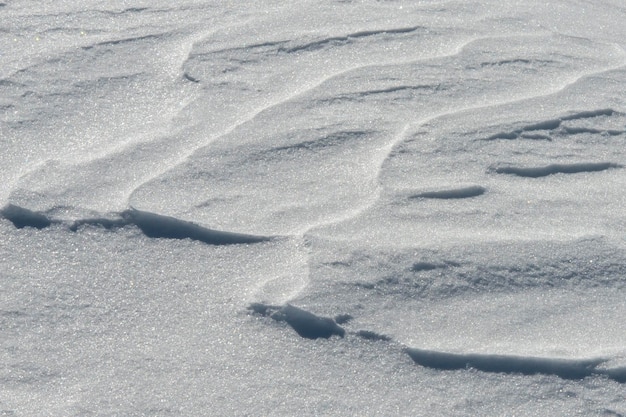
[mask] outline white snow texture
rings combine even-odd
[[[442,0],[147,1],[3,0],[0,11],[0,416],[626,416],[626,5],[623,0],[484,1]]]

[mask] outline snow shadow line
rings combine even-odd
[[[579,380],[592,376],[604,376],[619,383],[626,383],[626,367],[610,368],[598,368],[609,360],[602,358],[580,359],[547,358],[541,357],[468,353],[464,354],[450,353],[438,351],[404,347],[403,351],[417,364],[424,367],[445,371],[471,369],[489,373],[496,373],[530,375],[552,375],[569,380]],[[279,306],[261,303],[252,303],[248,308],[252,313],[273,319],[278,322],[286,322],[300,336],[307,339],[330,338],[334,336],[345,337],[348,332],[337,323],[346,323],[353,318],[349,315],[340,315],[334,318],[320,316],[290,304]],[[372,341],[392,342],[392,338],[369,330],[360,330],[350,333],[365,340]]]
[[[572,359],[550,358],[487,354],[460,354],[412,348],[405,348],[406,352],[416,364],[426,367],[441,370],[459,370],[472,368],[483,372],[531,375],[541,374],[558,376],[563,379],[577,380],[596,375],[603,375],[619,383],[626,383],[626,367],[606,369],[597,368],[608,360],[600,358],[576,360]]]
[[[562,127],[563,122],[580,120],[604,116],[608,117],[621,113],[609,108],[595,110],[583,111],[564,116],[559,118],[546,120],[531,124],[526,125],[514,130],[510,131],[499,132],[484,139],[488,141],[501,139],[510,140],[518,139],[528,132],[541,131],[554,131]],[[568,133],[581,133],[587,132],[592,133],[602,133],[606,132],[610,135],[618,135],[625,132],[614,130],[610,130],[582,129],[578,132],[577,129],[565,128]],[[538,139],[539,137],[531,137],[531,139]],[[543,139],[549,139],[547,136]]]
[[[481,186],[470,186],[466,187],[428,191],[419,193],[409,196],[410,199],[460,199],[477,197],[486,193],[487,189]]]
[[[616,168],[623,168],[623,166],[619,164],[608,162],[599,162],[595,163],[582,163],[560,164],[552,164],[544,166],[534,167],[507,166],[492,168],[492,171],[499,174],[510,174],[522,177],[533,178],[537,178],[544,177],[555,174],[572,174],[590,172],[598,172]]]
[[[137,226],[147,237],[154,238],[179,239],[190,239],[213,245],[246,244],[257,243],[272,240],[274,237],[236,233],[211,229],[192,222],[132,208],[116,214],[116,218],[92,218],[76,220],[69,226],[69,230],[76,232],[82,226],[98,226],[109,230],[129,226]],[[55,224],[65,224],[60,220],[52,219],[44,213],[33,211],[10,203],[0,211],[0,217],[12,222],[17,229],[28,227],[43,229]]]

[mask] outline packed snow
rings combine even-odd
[[[626,16],[623,0],[485,1],[438,0],[150,1],[4,0],[0,5],[0,416],[174,416],[415,415],[626,416]]]

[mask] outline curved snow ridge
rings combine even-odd
[[[268,41],[221,49],[206,51],[208,52],[190,55],[190,57],[199,57],[205,54],[211,54],[228,53],[246,51],[244,52],[259,51],[265,53],[269,52],[274,53],[280,53],[311,52],[331,46],[338,46],[359,38],[374,37],[382,35],[400,35],[415,32],[421,29],[425,31],[429,29],[419,26],[405,27],[374,30],[367,30],[350,33],[342,35],[321,37],[313,41],[282,40],[272,41]]]
[[[324,48],[328,46],[334,46],[349,42],[356,39],[370,37],[374,37],[388,34],[393,35],[400,34],[406,34],[418,31],[420,29],[427,30],[425,28],[418,26],[417,27],[397,28],[376,30],[362,31],[349,34],[342,36],[326,37],[315,41],[292,46],[287,48],[283,47],[279,49],[280,52],[291,53],[304,51],[309,52]]]
[[[597,367],[609,360],[604,358],[576,359],[550,358],[525,356],[487,354],[461,354],[413,348],[405,348],[406,352],[416,364],[426,367],[441,370],[461,370],[471,368],[484,372],[512,374],[534,375],[539,374],[554,375],[564,379],[577,380],[591,376],[602,375],[620,383],[626,383],[626,368],[614,368],[606,369]]]
[[[443,189],[423,192],[412,195],[408,198],[413,199],[460,199],[477,197],[486,193],[487,189],[484,187],[475,185],[475,186],[462,187],[458,188]]]
[[[327,74],[322,73],[320,77],[294,89],[287,94],[280,95],[269,102],[245,114],[236,122],[222,131],[210,136],[210,138],[184,152],[177,160],[162,170],[157,171],[149,176],[130,193],[129,200],[132,199],[133,193],[147,183],[186,161],[200,150],[231,133],[240,127],[255,120],[262,114],[307,94],[329,81],[353,72],[381,66],[402,65],[422,62],[435,59],[448,58],[459,55],[470,45],[481,40],[504,39],[515,37],[529,38],[542,36],[546,34],[528,34],[514,33],[509,35],[499,36],[474,37],[464,40],[445,53],[401,59],[380,62],[358,63],[354,65],[348,65],[344,68]],[[275,42],[263,42],[258,44],[203,53],[195,53],[191,50],[183,64],[183,77],[193,83],[202,83],[203,77],[192,73],[188,68],[192,58],[208,61],[212,60],[203,56],[223,52],[238,50],[245,51],[246,55],[250,54],[250,47],[262,49],[262,56],[274,56],[288,41],[279,41]],[[419,30],[420,26],[412,28],[401,28],[376,31],[357,32],[356,37],[375,34],[389,33],[393,34],[406,33]],[[385,148],[385,155],[389,155],[394,146],[402,140],[401,137]],[[420,125],[428,121],[455,111],[434,115],[419,122]],[[428,91],[436,91],[442,87],[438,84],[428,87]],[[400,135],[404,135],[413,123],[408,123],[401,131]],[[390,94],[394,91],[380,91],[374,91],[379,94]],[[379,173],[385,157],[377,165]],[[370,204],[363,205],[365,210]],[[193,42],[192,49],[197,44]],[[421,86],[417,86],[420,91]],[[358,213],[363,211],[358,209]]]
[[[626,130],[607,129],[605,130],[593,128],[581,127],[571,127],[565,126],[561,129],[566,133],[572,135],[588,133],[589,134],[595,134],[613,136],[618,136],[626,133]]]
[[[564,379],[577,380],[592,376],[605,376],[619,383],[626,383],[626,367],[610,368],[598,368],[610,360],[605,358],[577,359],[551,358],[527,356],[488,354],[460,354],[406,347],[403,347],[404,352],[409,355],[414,362],[422,366],[443,371],[454,370],[461,370],[472,368],[483,372],[496,373],[530,375],[540,374],[557,376]],[[338,316],[334,318],[320,316],[290,304],[279,306],[260,303],[253,303],[247,308],[253,313],[261,316],[270,318],[277,322],[286,322],[300,337],[308,339],[329,339],[334,336],[344,338],[348,333],[368,341],[394,343],[391,337],[368,330],[360,330],[349,333],[337,323],[350,321],[350,316]]]
[[[182,239],[191,239],[214,245],[243,244],[264,242],[272,239],[272,237],[243,234],[216,230],[207,228],[192,222],[181,220],[176,218],[138,210],[132,208],[121,213],[123,219],[136,226],[147,236],[153,238]]]
[[[195,153],[199,149],[208,145],[215,140],[230,133],[239,127],[254,120],[260,115],[265,112],[289,102],[299,97],[307,94],[319,87],[323,84],[352,72],[380,66],[381,65],[394,65],[414,63],[434,59],[452,57],[462,52],[466,46],[476,41],[476,38],[472,38],[457,45],[449,52],[436,55],[405,60],[391,61],[384,63],[376,62],[347,66],[340,70],[328,74],[324,74],[320,77],[303,86],[299,86],[288,94],[277,98],[251,112],[236,123],[217,135],[213,136],[211,140],[188,153],[183,160]],[[250,48],[263,48],[272,47],[286,43],[287,41],[279,42],[266,42],[255,45],[236,48],[249,53]],[[196,83],[201,82],[201,77],[189,73],[189,71],[184,70],[184,77],[191,81]],[[200,56],[206,54],[194,54],[190,52],[189,56],[184,65],[188,63],[191,58]],[[213,51],[207,54],[211,54],[222,51]]]
[[[580,119],[593,118],[601,116],[611,116],[618,113],[618,112],[610,108],[601,109],[586,111],[582,111],[574,113],[564,116],[559,119],[562,121],[576,120]]]
[[[588,237],[564,242],[540,240],[532,240],[525,242],[509,242],[475,243],[431,251],[418,247],[401,250],[344,250],[338,246],[329,251],[329,257],[311,277],[312,284],[306,292],[316,291],[315,297],[333,300],[368,300],[363,303],[373,309],[378,305],[394,304],[401,305],[409,300],[419,300],[436,305],[443,302],[480,297],[486,294],[495,297],[507,297],[523,293],[547,294],[552,291],[563,293],[591,293],[601,290],[608,292],[622,291],[626,274],[625,251],[620,245],[614,246],[609,239]]]
[[[595,76],[626,67],[626,53],[623,49],[619,48],[621,54],[625,59],[615,65],[598,70],[580,73],[572,78],[567,80],[556,88],[545,93],[522,96],[486,104],[473,105],[439,113],[405,124],[391,142],[384,149],[384,156],[378,164],[378,179],[382,173],[384,164],[393,154],[393,150],[405,141],[410,132],[422,127],[433,120],[465,112],[491,108],[523,102],[539,98],[552,96],[564,91],[577,83],[581,80],[590,77]],[[622,114],[612,109],[611,108],[578,112],[564,116],[559,119],[546,121],[528,125],[520,129],[510,132],[501,132],[489,138],[490,140],[499,139],[516,139],[521,135],[529,139],[540,139],[551,140],[548,136],[542,135],[534,132],[550,127],[559,128],[562,122],[566,121]],[[481,40],[505,38],[503,37],[487,37],[470,40],[458,49],[458,55],[473,43]],[[616,132],[617,135],[623,132]],[[381,191],[380,186],[377,192]],[[364,207],[362,211],[368,209]]]
[[[416,95],[431,95],[444,90],[448,87],[444,83],[439,82],[430,84],[420,84],[410,85],[406,84],[394,86],[386,88],[371,89],[341,94],[336,94],[328,98],[324,98],[317,101],[319,103],[335,103],[344,101],[351,102],[355,102],[364,101],[372,98],[379,97],[382,99],[409,100],[414,99]]]
[[[194,70],[199,70],[195,67],[194,60],[198,63],[210,62],[214,63],[223,59],[229,64],[225,72],[229,72],[235,69],[232,65],[234,61],[249,64],[257,64],[268,59],[274,59],[278,56],[289,57],[293,54],[319,53],[332,48],[349,46],[359,42],[367,42],[362,38],[374,38],[368,41],[377,41],[381,36],[390,35],[396,36],[409,34],[421,30],[425,33],[432,33],[427,29],[416,25],[417,27],[397,28],[363,31],[333,36],[320,37],[311,41],[311,37],[296,39],[286,39],[260,42],[229,47],[221,49],[206,50],[206,48],[202,48],[197,52],[189,51],[188,55],[183,64],[184,77],[199,82],[207,78],[196,74]],[[348,71],[361,67],[378,66],[381,62],[373,62],[369,64],[364,64],[346,68],[340,72]],[[240,56],[247,57],[242,61]],[[196,41],[194,48],[198,45]]]
[[[583,133],[606,133],[610,135],[618,135],[625,132],[614,130],[589,129],[566,127],[562,126],[563,122],[595,118],[603,116],[609,117],[619,113],[611,108],[593,110],[578,112],[555,119],[551,119],[523,126],[517,129],[510,131],[499,132],[484,139],[489,141],[501,139],[512,140],[520,138],[535,139],[550,139],[546,136],[537,136],[527,132],[542,131],[554,131],[562,127],[565,132],[570,134]]]
[[[110,230],[127,226],[137,226],[147,237],[154,238],[177,239],[188,239],[195,240],[212,245],[249,244],[270,241],[274,237],[266,236],[252,235],[211,229],[192,222],[154,213],[139,210],[132,208],[119,213],[113,218],[106,217],[79,219],[68,225],[69,230],[75,231],[84,226],[96,226]],[[46,228],[54,224],[65,224],[62,220],[52,219],[45,213],[32,211],[28,209],[11,204],[0,210],[0,217],[12,222],[16,228],[32,227],[39,229]]]
[[[334,131],[315,139],[311,140],[305,140],[295,143],[274,147],[262,152],[263,156],[278,152],[282,152],[309,151],[313,152],[334,146],[347,144],[353,142],[358,142],[364,140],[368,136],[380,133],[373,130],[340,130],[338,131]]]
[[[598,172],[616,168],[623,168],[623,165],[609,162],[591,162],[589,163],[550,164],[550,165],[535,167],[511,166],[505,166],[492,168],[491,171],[500,174],[510,174],[522,177],[531,178],[538,178],[556,174],[572,174],[581,173]]]
[[[94,48],[112,46],[116,46],[131,43],[137,42],[159,40],[171,34],[167,32],[163,33],[151,34],[146,35],[129,37],[115,39],[98,42],[88,45],[82,47],[83,50],[89,50]]]

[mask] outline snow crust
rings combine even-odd
[[[494,1],[255,0],[244,2],[185,0],[176,2],[115,0],[104,2],[8,0],[0,2],[0,375],[0,416],[404,415],[626,415],[626,214],[626,7],[621,0]]]

